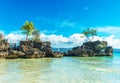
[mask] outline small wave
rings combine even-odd
[[[101,68],[91,67],[80,66],[80,67],[92,70],[92,69],[95,70],[106,72],[113,72],[113,71],[106,69]]]

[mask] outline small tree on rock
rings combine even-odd
[[[33,40],[38,41],[40,41],[40,31],[39,30],[35,30],[32,32]]]
[[[86,30],[82,32],[85,37],[86,37],[88,41],[92,41],[93,40],[95,35],[97,35],[97,30],[88,28]]]
[[[28,41],[29,34],[30,36],[35,28],[33,23],[31,22],[26,21],[25,23],[21,28],[22,31],[23,29],[23,34],[26,34],[26,41]]]

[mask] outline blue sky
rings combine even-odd
[[[27,20],[34,22],[36,28],[38,29],[43,33],[48,36],[49,35],[54,35],[59,38],[59,36],[66,37],[64,38],[69,38],[75,34],[80,33],[85,29],[88,27],[94,28],[98,30],[98,36],[101,37],[109,38],[110,37],[116,38],[119,43],[120,35],[119,36],[120,21],[120,0],[0,0],[0,31],[4,31],[5,34],[10,34],[17,31],[17,33],[20,29],[20,28],[24,23]]]

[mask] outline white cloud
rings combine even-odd
[[[74,22],[72,22],[68,20],[65,20],[61,22],[57,25],[60,27],[75,27],[76,23]]]
[[[84,43],[82,42],[86,39],[84,38],[80,38],[84,35],[80,34],[77,33],[72,35],[68,37],[64,37],[63,35],[54,35],[56,34],[49,35],[45,35],[43,32],[41,35],[41,39],[44,41],[50,41],[51,42],[53,47],[61,47],[68,48],[76,46],[81,45],[81,43]]]
[[[97,27],[98,32],[103,32],[113,35],[119,35],[120,31],[120,27],[114,26],[108,26],[106,27]]]
[[[120,48],[120,39],[116,38],[115,35],[111,35],[111,36],[105,38],[105,41],[109,42],[108,43],[108,45],[113,46],[115,48]]]
[[[20,40],[24,40],[25,38],[25,36],[21,34],[9,33],[11,34],[6,35],[5,38],[8,39],[9,42],[12,43],[19,43]]]
[[[43,32],[41,35],[41,39],[44,41],[50,41],[54,43],[52,44],[56,44],[68,42],[68,38],[66,37],[61,36],[63,35],[54,35],[56,34],[49,35],[45,35]]]
[[[54,35],[49,35],[41,34],[41,39],[45,41],[50,41],[51,42],[53,47],[63,47],[68,48],[80,45],[87,39],[85,38],[80,38],[84,35],[76,33],[68,37],[65,37],[61,35],[57,35],[53,34]],[[106,37],[105,38],[97,36],[95,36],[93,41],[94,41],[98,40],[103,41],[101,40],[106,41],[108,42],[108,46],[113,46],[113,48],[120,48],[120,39],[117,38],[113,35]]]
[[[4,34],[4,31],[2,30],[0,30],[0,33]]]
[[[67,37],[66,37],[62,35],[54,35],[56,34],[48,35],[44,34],[46,33],[41,33],[41,37],[40,35],[42,41],[50,41],[53,48],[54,47],[61,47],[68,48],[77,46],[82,44],[86,39],[87,38],[83,37],[83,35],[78,33],[73,34]],[[95,36],[93,41],[100,40],[102,40],[107,41],[109,46],[113,46],[113,48],[120,48],[120,39],[115,36],[117,35],[112,35],[105,37]],[[4,37],[9,40],[10,43],[17,43],[21,40],[25,40],[25,35],[23,35],[18,32],[20,34],[18,34],[14,32],[13,32],[9,34]],[[103,29],[100,30],[103,31]],[[110,30],[112,29],[107,29]]]
[[[50,31],[51,30],[47,31],[49,30],[44,30],[39,32],[47,34],[53,34],[57,32],[56,30]]]
[[[120,48],[120,39],[115,37],[115,35],[111,35],[107,37],[102,38],[104,37],[95,36],[94,40],[93,41],[99,40],[103,41],[107,41],[108,42],[108,46],[113,46],[113,48]]]
[[[53,19],[49,18],[39,17],[35,17],[33,18],[39,21],[41,21],[47,23],[51,25],[53,25],[57,27],[75,27],[77,23],[72,21],[68,19],[62,20],[58,18],[51,18]]]
[[[84,42],[85,38],[83,34],[76,33],[74,34],[69,37],[69,41],[77,45],[79,45]]]

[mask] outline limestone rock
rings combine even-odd
[[[95,41],[93,42],[86,42],[82,44],[84,45],[76,47],[75,47],[71,50],[69,50],[66,54],[65,52],[65,56],[79,56],[83,57],[90,56],[108,56],[106,55],[111,56],[113,53],[113,48],[111,47],[107,47],[107,42],[105,41]]]
[[[63,57],[63,53],[59,52],[54,52],[53,54],[55,58],[59,58]]]
[[[0,52],[0,58],[6,58],[4,57],[8,56],[8,52]]]
[[[112,56],[113,54],[113,48],[110,46],[105,49],[105,54],[109,56]]]
[[[9,55],[4,58],[9,59],[17,59],[19,57],[15,55]]]

